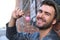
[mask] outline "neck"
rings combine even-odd
[[[45,30],[40,30],[40,39],[42,39],[49,33],[52,28],[51,26],[50,28],[49,28]]]

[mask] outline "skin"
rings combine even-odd
[[[12,15],[8,25],[10,27],[14,27],[12,26],[16,25],[16,20],[24,15],[23,11],[18,8],[14,8],[16,9],[12,12]]]
[[[48,28],[52,25],[56,23],[54,23],[55,18],[54,20],[55,11],[53,7],[52,6],[44,5],[40,7],[37,14],[36,19],[36,23],[37,27],[44,29],[44,28]]]

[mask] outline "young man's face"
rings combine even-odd
[[[43,5],[39,8],[36,18],[36,26],[41,29],[45,29],[49,28],[52,24],[54,20],[55,10],[52,6],[44,5]]]

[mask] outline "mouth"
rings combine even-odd
[[[37,21],[37,25],[43,26],[46,22],[47,21],[43,19],[38,17],[36,21]]]
[[[37,16],[37,20],[41,22],[46,22],[46,20],[42,18],[38,17]]]

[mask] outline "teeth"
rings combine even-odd
[[[37,19],[40,21],[42,21],[42,19]]]
[[[42,22],[41,18],[40,20],[39,18],[38,22]]]

